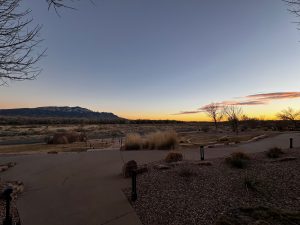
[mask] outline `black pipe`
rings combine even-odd
[[[12,217],[10,215],[10,203],[12,199],[11,195],[13,191],[14,190],[10,187],[6,188],[2,194],[3,198],[6,200],[6,210],[5,217],[3,223],[3,225],[12,225]]]
[[[136,201],[137,199],[137,192],[136,183],[137,185],[136,180],[137,175],[136,171],[132,171],[131,173],[132,179],[132,186],[131,199],[132,201]]]

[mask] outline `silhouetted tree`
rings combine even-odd
[[[288,10],[289,11],[293,14],[297,16],[295,17],[300,17],[300,0],[282,0],[287,3],[289,7]],[[299,25],[300,25],[300,22],[295,22]]]
[[[285,121],[291,121],[296,128],[297,122],[297,120],[300,116],[300,111],[297,111],[292,108],[288,107],[290,108],[283,110],[279,113],[277,115],[278,118]]]
[[[238,126],[239,128],[239,122],[243,114],[242,108],[240,106],[234,105],[228,105],[230,106],[225,106],[223,111],[226,116],[228,121],[230,124],[234,133],[235,131],[237,135],[239,131]]]
[[[216,103],[211,103],[203,108],[203,109],[208,116],[213,120],[216,130],[218,129],[218,122],[220,122],[223,117],[223,107]]]
[[[36,64],[45,51],[37,52],[38,46],[41,41],[39,38],[39,33],[41,29],[41,25],[33,26],[32,23],[32,19],[29,18],[30,10],[20,11],[19,6],[21,0],[2,0],[0,3],[0,85],[7,84],[8,81],[13,80],[30,80],[35,78],[39,73],[42,70],[36,66]]]

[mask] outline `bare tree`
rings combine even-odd
[[[297,120],[300,116],[300,111],[297,111],[292,108],[288,107],[290,108],[283,110],[279,113],[277,115],[278,118],[285,121],[291,121],[294,125],[295,126],[296,126]]]
[[[203,109],[208,116],[213,120],[216,130],[218,129],[218,122],[220,122],[222,120],[223,116],[223,107],[219,106],[221,105],[216,103],[211,103],[203,108]]]
[[[0,3],[0,85],[7,84],[8,81],[13,80],[30,80],[35,78],[39,73],[42,70],[36,66],[36,64],[44,53],[44,51],[39,52],[37,50],[41,41],[39,38],[39,33],[41,29],[41,25],[33,26],[32,23],[32,19],[29,18],[30,10],[26,10],[22,12],[18,9],[21,0],[2,0]]]
[[[300,17],[300,0],[282,0],[287,3],[289,7],[288,10],[289,11],[293,14],[297,16],[295,17]],[[297,23],[300,27],[300,22],[296,22]]]
[[[235,131],[237,135],[239,131],[238,126],[239,128],[239,122],[243,114],[243,111],[241,107],[236,105],[229,105],[224,107],[224,115],[226,115],[227,119],[230,124],[234,133]]]

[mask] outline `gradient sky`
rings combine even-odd
[[[280,0],[99,0],[94,0],[95,5],[85,1],[72,3],[78,11],[62,9],[60,18],[52,11],[48,12],[45,0],[25,0],[22,7],[31,8],[34,21],[43,25],[41,36],[45,39],[41,47],[48,48],[47,55],[40,63],[43,72],[35,81],[13,82],[7,87],[0,87],[0,108],[30,107],[54,105],[63,106],[80,106],[99,111],[108,111],[127,118],[173,119],[184,120],[200,120],[205,119],[204,113],[179,113],[187,111],[193,111],[212,102],[235,101],[243,97],[255,94],[300,91],[300,33],[293,22],[297,19],[287,12],[287,6]],[[251,116],[266,115],[269,119],[282,109],[288,107],[300,108],[300,95],[292,98],[277,98],[258,105],[243,106],[245,112]]]

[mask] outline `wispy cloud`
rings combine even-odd
[[[196,110],[192,111],[184,111],[177,113],[171,115],[179,115],[190,114],[194,114],[199,113],[204,111],[201,110]]]
[[[242,97],[237,98],[241,100],[237,101],[238,100],[232,100],[224,101],[216,103],[217,104],[221,107],[229,105],[250,106],[261,105],[265,105],[275,100],[282,100],[287,99],[300,98],[300,92],[275,92],[271,93],[263,93],[250,95]],[[183,111],[173,115],[194,114],[204,112],[205,110],[210,104],[201,107],[196,110],[188,111]]]
[[[275,93],[271,93],[257,94],[245,96],[247,97],[245,98],[254,99],[268,101],[284,99],[296,98],[300,98],[300,92],[273,92]]]

